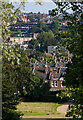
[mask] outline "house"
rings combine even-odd
[[[50,53],[46,53],[46,51],[44,51],[44,55],[48,56],[52,56],[52,54]]]
[[[48,53],[49,53],[53,54],[56,50],[57,46],[48,46]]]
[[[28,47],[28,44],[24,44],[20,45],[21,50],[23,48],[25,51]]]
[[[64,69],[61,67],[62,68],[58,67],[53,68],[55,69],[50,68],[50,71],[49,69],[46,81],[49,82],[50,86],[51,86],[50,91],[64,90],[65,90],[65,88],[67,87],[63,86],[64,78],[62,76],[64,73]]]
[[[17,44],[22,44],[26,41],[27,42],[31,41],[32,37],[10,37],[9,41],[13,43],[14,44],[19,43]]]
[[[65,63],[63,63],[59,61],[55,60],[55,62],[53,63],[47,63],[47,60],[45,63],[44,61],[40,62],[36,61],[35,63],[31,63],[31,67],[34,75],[36,72],[39,76],[39,77],[43,79],[45,83],[49,83],[50,85],[50,91],[65,90],[66,88],[63,84],[64,80],[65,81],[63,77],[63,76],[66,72],[66,67],[67,69],[66,64],[68,63],[63,62]]]

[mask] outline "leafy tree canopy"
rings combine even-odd
[[[70,33],[66,38],[66,44],[65,44],[69,51],[73,54],[72,63],[69,63],[68,65],[67,74],[65,76],[65,85],[68,87],[65,92],[64,91],[61,95],[63,98],[64,96],[67,97],[72,98],[76,103],[75,105],[71,106],[69,112],[68,111],[67,116],[73,116],[74,118],[78,118],[80,115],[82,119],[83,117],[83,101],[82,103],[83,95],[83,80],[82,82],[83,78],[82,73],[83,55],[83,43],[82,38],[83,24],[82,19],[83,21],[82,4],[82,2],[79,3],[75,2],[57,2],[57,3],[53,0],[57,6],[56,8],[51,11],[51,15],[55,15],[59,13],[62,13],[65,21],[66,20],[68,21],[67,26],[67,32]],[[72,14],[69,14],[68,11],[69,10],[71,9],[72,10]]]
[[[37,37],[38,40],[42,48],[42,50],[47,50],[47,47],[51,44],[53,39],[54,39],[54,35],[52,31],[51,30],[47,32],[44,32],[44,31],[40,33]]]

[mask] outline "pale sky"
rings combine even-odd
[[[45,2],[52,2],[52,0],[24,0],[27,2],[35,2],[39,1],[42,2],[40,1]],[[21,0],[8,0],[11,2],[19,2],[23,0]]]
[[[44,2],[42,6],[33,2],[30,2],[25,4],[25,8],[24,12],[33,12],[35,13],[39,12],[44,13],[48,13],[48,11],[53,9],[57,6],[53,3],[51,2]]]
[[[36,4],[36,2],[34,2],[39,0],[28,0],[28,2],[25,3],[25,10],[21,10],[22,12],[28,12],[29,13],[29,12],[38,13],[38,12],[41,12],[41,13],[47,13],[48,14],[48,11],[54,9],[56,6],[55,3],[52,0],[42,0],[42,1],[45,1],[43,2],[43,5]],[[19,7],[19,2],[17,2],[17,4],[14,4],[15,5],[15,7]],[[17,0],[12,0],[12,2]],[[19,0],[20,1],[20,0]],[[40,0],[41,1],[41,0]],[[11,2],[11,1],[10,1]]]
[[[40,12],[43,13],[47,13],[48,15],[50,9],[51,10],[56,8],[56,7],[55,3],[51,0],[50,0],[24,0],[28,2],[25,2],[25,10],[21,9],[22,12],[26,12],[27,13],[31,12],[36,13]],[[11,2],[16,2],[18,3],[14,4],[17,9],[19,6],[20,1],[24,1],[22,0],[8,0]],[[37,2],[40,1],[41,2],[42,1],[43,3],[43,5],[36,4],[36,2]],[[71,13],[70,9],[68,12]]]

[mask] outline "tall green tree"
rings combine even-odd
[[[19,120],[21,115],[20,113],[16,111],[16,106],[18,103],[18,94],[16,94],[16,84],[12,83],[14,82],[14,78],[12,76],[12,72],[14,73],[12,68],[15,63],[20,64],[19,62],[20,58],[20,53],[19,55],[17,48],[14,52],[14,49],[12,45],[11,44],[7,44],[3,43],[1,44],[2,52],[3,57],[2,55],[3,60],[2,67],[2,119],[5,120]],[[9,24],[12,24],[14,19],[16,20],[18,18],[16,14],[20,12],[19,10],[21,6],[23,3],[20,4],[19,8],[15,9],[15,8],[12,4],[12,3],[5,2],[1,2],[1,8],[0,8],[2,17],[1,26],[1,28],[2,36],[1,36],[3,41],[7,41],[5,40],[9,38],[7,37],[10,37],[11,32],[10,31],[8,28]],[[11,18],[12,16],[12,20]]]
[[[61,27],[61,26],[58,20],[53,20],[53,21],[50,26],[50,28],[53,32],[54,33],[58,33],[60,31]]]
[[[45,50],[46,51],[48,46],[52,44],[54,37],[54,35],[52,31],[51,30],[47,32],[44,32],[44,31],[40,33],[37,37],[37,39],[39,42],[41,46],[39,46],[43,49],[41,50]]]
[[[38,47],[39,41],[36,39],[32,39],[29,43],[29,48],[34,49],[37,47]]]
[[[19,64],[15,65],[14,66],[15,75],[14,73],[13,77],[14,77],[17,88],[20,92],[21,94],[21,96],[25,96],[25,92],[27,96],[30,95],[32,90],[34,90],[35,86],[37,86],[37,85],[40,81],[39,77],[37,75],[33,75],[30,65],[29,61],[26,55],[26,52],[24,51],[21,52],[20,64],[18,65]]]
[[[9,64],[11,63],[6,59],[8,58],[3,57],[2,68],[2,120],[7,120],[7,119],[11,120],[9,119],[15,120],[19,120],[21,115],[22,115],[21,113],[16,111],[16,106],[19,102],[18,101],[18,91],[16,86],[14,74],[13,75],[14,71],[14,66],[13,64]]]
[[[15,107],[17,106],[19,102],[18,99],[19,101],[19,96],[23,97],[26,96],[28,97],[38,84],[39,84],[40,80],[38,76],[37,75],[33,75],[32,71],[30,67],[30,64],[26,55],[25,51],[21,51],[20,55],[21,55],[19,60],[19,64],[15,58],[14,59],[14,60],[12,64],[12,59],[8,60],[4,53],[4,51],[2,51],[3,55],[2,70],[2,106],[3,120],[11,119],[14,120],[19,120],[21,115],[22,115],[21,113],[16,111],[17,108]],[[15,53],[17,52],[15,51],[14,51]]]
[[[75,105],[71,105],[69,110],[67,114],[67,116],[73,116],[73,118],[77,119],[80,115],[82,119],[83,117],[83,100],[82,102],[83,96],[83,79],[82,72],[83,56],[83,41],[82,39],[83,35],[82,33],[83,29],[82,25],[83,27],[83,19],[82,6],[82,2],[79,3],[75,2],[64,2],[66,3],[62,2],[57,2],[57,3],[53,0],[57,6],[57,8],[51,11],[52,16],[53,15],[56,15],[58,13],[62,13],[64,18],[64,20],[68,21],[67,26],[67,32],[71,34],[66,38],[66,46],[71,53],[73,54],[72,63],[69,63],[68,66],[67,72],[65,76],[65,84],[67,87],[67,88],[64,93],[63,91],[61,94],[61,97],[68,97],[75,101]],[[72,14],[69,14],[68,11],[69,10],[71,9],[72,10]]]

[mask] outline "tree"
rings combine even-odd
[[[20,35],[21,35],[21,30],[17,30],[17,34]]]
[[[30,33],[40,33],[41,31],[38,27],[34,26],[27,31]]]
[[[3,21],[2,19],[1,23],[2,37],[4,41],[9,37],[11,33],[9,29],[8,28],[9,24],[12,24],[13,22],[11,18],[12,15],[13,20],[17,20],[18,17],[17,17],[16,13],[20,13],[20,8],[23,3],[20,4],[19,8],[15,9],[15,7],[11,4],[13,3],[3,2],[2,3],[1,9],[2,13],[2,17]]]
[[[46,51],[48,46],[52,44],[53,41],[52,40],[54,39],[54,35],[52,31],[51,30],[47,32],[44,32],[44,31],[40,33],[37,37],[37,39],[41,45],[42,50],[45,50]]]
[[[14,64],[14,69],[15,75],[14,73],[13,77],[15,80],[17,89],[20,91],[22,97],[23,96],[27,95],[27,97],[30,93],[31,95],[31,91],[34,90],[35,86],[37,86],[37,85],[40,81],[41,80],[37,77],[39,76],[33,75],[32,71],[30,67],[30,64],[25,51],[22,51],[21,53],[20,64],[18,65],[19,64],[15,65]]]
[[[38,24],[38,27],[42,29],[43,28],[45,27],[45,22],[44,24],[41,20]]]
[[[48,32],[50,30],[48,26],[44,23],[42,22],[44,21],[39,21],[38,26],[41,32],[46,31],[44,32]]]
[[[43,81],[44,80],[40,79],[40,83],[38,83],[38,84],[35,88],[31,93],[30,97],[32,101],[47,101],[48,100],[49,101],[47,97],[45,96],[47,96],[51,93],[49,91],[50,87],[49,83],[43,83]],[[44,94],[43,95],[43,93],[44,93]]]
[[[61,26],[58,20],[53,20],[53,21],[50,26],[50,28],[53,32],[54,33],[58,33],[60,31],[61,27]]]
[[[83,96],[83,80],[82,82],[83,78],[82,73],[83,55],[83,49],[82,32],[83,30],[82,25],[83,25],[82,21],[83,17],[82,8],[82,2],[79,3],[75,2],[65,2],[65,4],[62,2],[57,2],[56,5],[59,6],[55,9],[51,11],[52,16],[53,15],[56,15],[58,12],[63,14],[64,19],[68,21],[67,26],[67,32],[68,32],[71,34],[67,37],[66,42],[66,46],[71,53],[73,54],[72,63],[69,63],[68,66],[67,72],[65,76],[65,84],[67,87],[66,91],[61,93],[61,97],[67,97],[71,98],[75,101],[75,105],[71,105],[69,110],[67,114],[67,116],[73,116],[73,118],[77,119],[80,115],[82,119],[83,117],[83,100],[82,102]],[[70,9],[72,10],[72,14],[69,14],[68,11]]]
[[[16,94],[16,84],[13,83],[14,79],[12,76],[12,75],[14,72],[12,74],[12,69],[14,64],[16,63],[19,64],[20,54],[19,54],[17,49],[15,50],[14,51],[13,44],[12,46],[9,42],[8,44],[3,43],[1,44],[2,50],[3,59],[2,68],[2,116],[3,114],[2,119],[5,120],[9,120],[7,119],[15,120],[19,120],[21,115],[20,113],[16,111],[16,106],[18,103],[18,94]],[[9,29],[8,30],[8,25],[13,23],[12,18],[11,20],[11,15],[13,19],[17,19],[16,13],[17,13],[21,12],[19,10],[21,6],[23,4],[22,2],[20,6],[19,7],[19,8],[15,9],[13,5],[11,4],[13,3],[4,2],[0,3],[2,4],[1,8],[0,8],[2,12],[2,16],[1,27],[2,37],[3,41],[5,41],[9,38],[11,33]]]
[[[5,120],[10,119],[15,120],[19,120],[21,115],[23,115],[21,113],[16,111],[16,107],[19,102],[18,101],[18,92],[16,88],[16,84],[14,78],[14,73],[13,75],[14,72],[13,67],[14,69],[14,65],[13,64],[9,64],[11,63],[6,59],[8,58],[3,57],[2,68],[2,119]]]
[[[19,99],[19,95],[23,97],[26,96],[28,97],[38,84],[39,84],[40,80],[38,76],[37,75],[33,75],[32,71],[30,67],[30,64],[26,55],[26,52],[25,51],[21,51],[20,55],[21,55],[19,63],[17,63],[17,61],[14,57],[13,65],[12,63],[11,65],[12,61],[10,58],[9,62],[7,58],[4,53],[3,51],[3,58],[2,69],[3,67],[2,72],[3,70],[2,75],[2,89],[3,97],[2,95],[3,101],[2,106],[3,120],[11,119],[14,120],[19,120],[21,115],[22,115],[21,113],[16,111],[17,108],[16,107],[19,102],[18,99]]]
[[[29,48],[33,49],[37,49],[35,48],[38,47],[39,41],[36,39],[32,39],[29,43]]]

